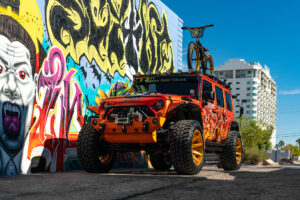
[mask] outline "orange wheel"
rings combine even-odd
[[[236,143],[236,148],[235,146],[236,154],[236,163],[239,165],[241,163],[242,155],[242,145],[241,138],[237,138]]]
[[[196,165],[200,165],[203,159],[203,138],[201,134],[200,130],[196,129],[194,132],[192,142],[192,150],[193,160],[195,164]]]

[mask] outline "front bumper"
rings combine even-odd
[[[100,137],[104,137],[104,140],[109,143],[157,143],[157,130],[163,127],[164,123],[166,119],[160,112],[151,112],[144,107],[146,106],[130,105],[109,106],[101,117],[102,118],[92,118],[92,124],[97,131],[102,132]],[[124,115],[124,109],[128,111]],[[119,112],[114,112],[117,110]]]

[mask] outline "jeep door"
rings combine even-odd
[[[203,128],[203,132],[205,139],[206,140],[210,141],[214,141],[216,138],[215,129],[217,120],[216,109],[215,99],[214,88],[212,82],[207,79],[203,79],[202,86],[202,112]]]
[[[217,118],[217,122],[215,132],[216,130],[217,137],[216,141],[219,142],[224,139],[226,138],[225,132],[226,120],[226,111],[224,97],[224,91],[222,87],[223,86],[215,85],[216,97],[217,108],[215,112],[216,112]]]

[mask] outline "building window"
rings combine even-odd
[[[252,99],[252,102],[257,102],[257,99]]]
[[[250,108],[251,106],[252,105],[247,105],[247,108]]]
[[[256,77],[256,71],[253,71],[253,77]]]
[[[240,90],[240,88],[236,88],[236,90]]]
[[[247,99],[247,102],[251,102],[251,99]]]
[[[250,90],[252,89],[249,87],[247,87],[248,92]]]
[[[246,76],[246,74],[244,70],[236,70],[236,78],[245,78]]]
[[[248,81],[247,84],[250,85],[251,83],[251,81]]]
[[[248,71],[248,74],[251,74],[251,71]]]
[[[253,84],[257,84],[257,82],[255,81],[253,81]]]
[[[236,82],[236,84],[240,84],[240,82]]]
[[[254,116],[252,116],[252,119],[256,119],[256,117]]]
[[[257,96],[257,94],[256,93],[252,93],[252,96]]]
[[[236,96],[240,96],[239,92],[238,94],[237,92]]]
[[[225,74],[225,78],[228,79],[232,79],[233,77],[233,71],[228,71],[224,72]]]
[[[223,72],[220,72],[220,75],[223,75]]]
[[[253,109],[254,108],[258,107],[256,105],[252,105]]]
[[[251,93],[247,93],[247,96],[251,96]]]
[[[250,111],[246,111],[247,114],[250,114]]]
[[[256,114],[256,111],[252,111],[252,114]]]
[[[257,90],[257,87],[254,87],[251,89],[256,90]]]

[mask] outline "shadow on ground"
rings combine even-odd
[[[216,167],[206,166],[197,176],[186,176],[178,175],[173,171],[157,171],[150,169],[118,170],[114,170],[110,173],[100,174],[87,173],[83,171],[60,173],[42,173],[29,176],[4,177],[0,178],[0,199],[86,199],[205,199],[290,199],[299,199],[300,195],[300,167],[281,167],[275,168],[261,167],[245,167],[238,171],[226,172]]]

